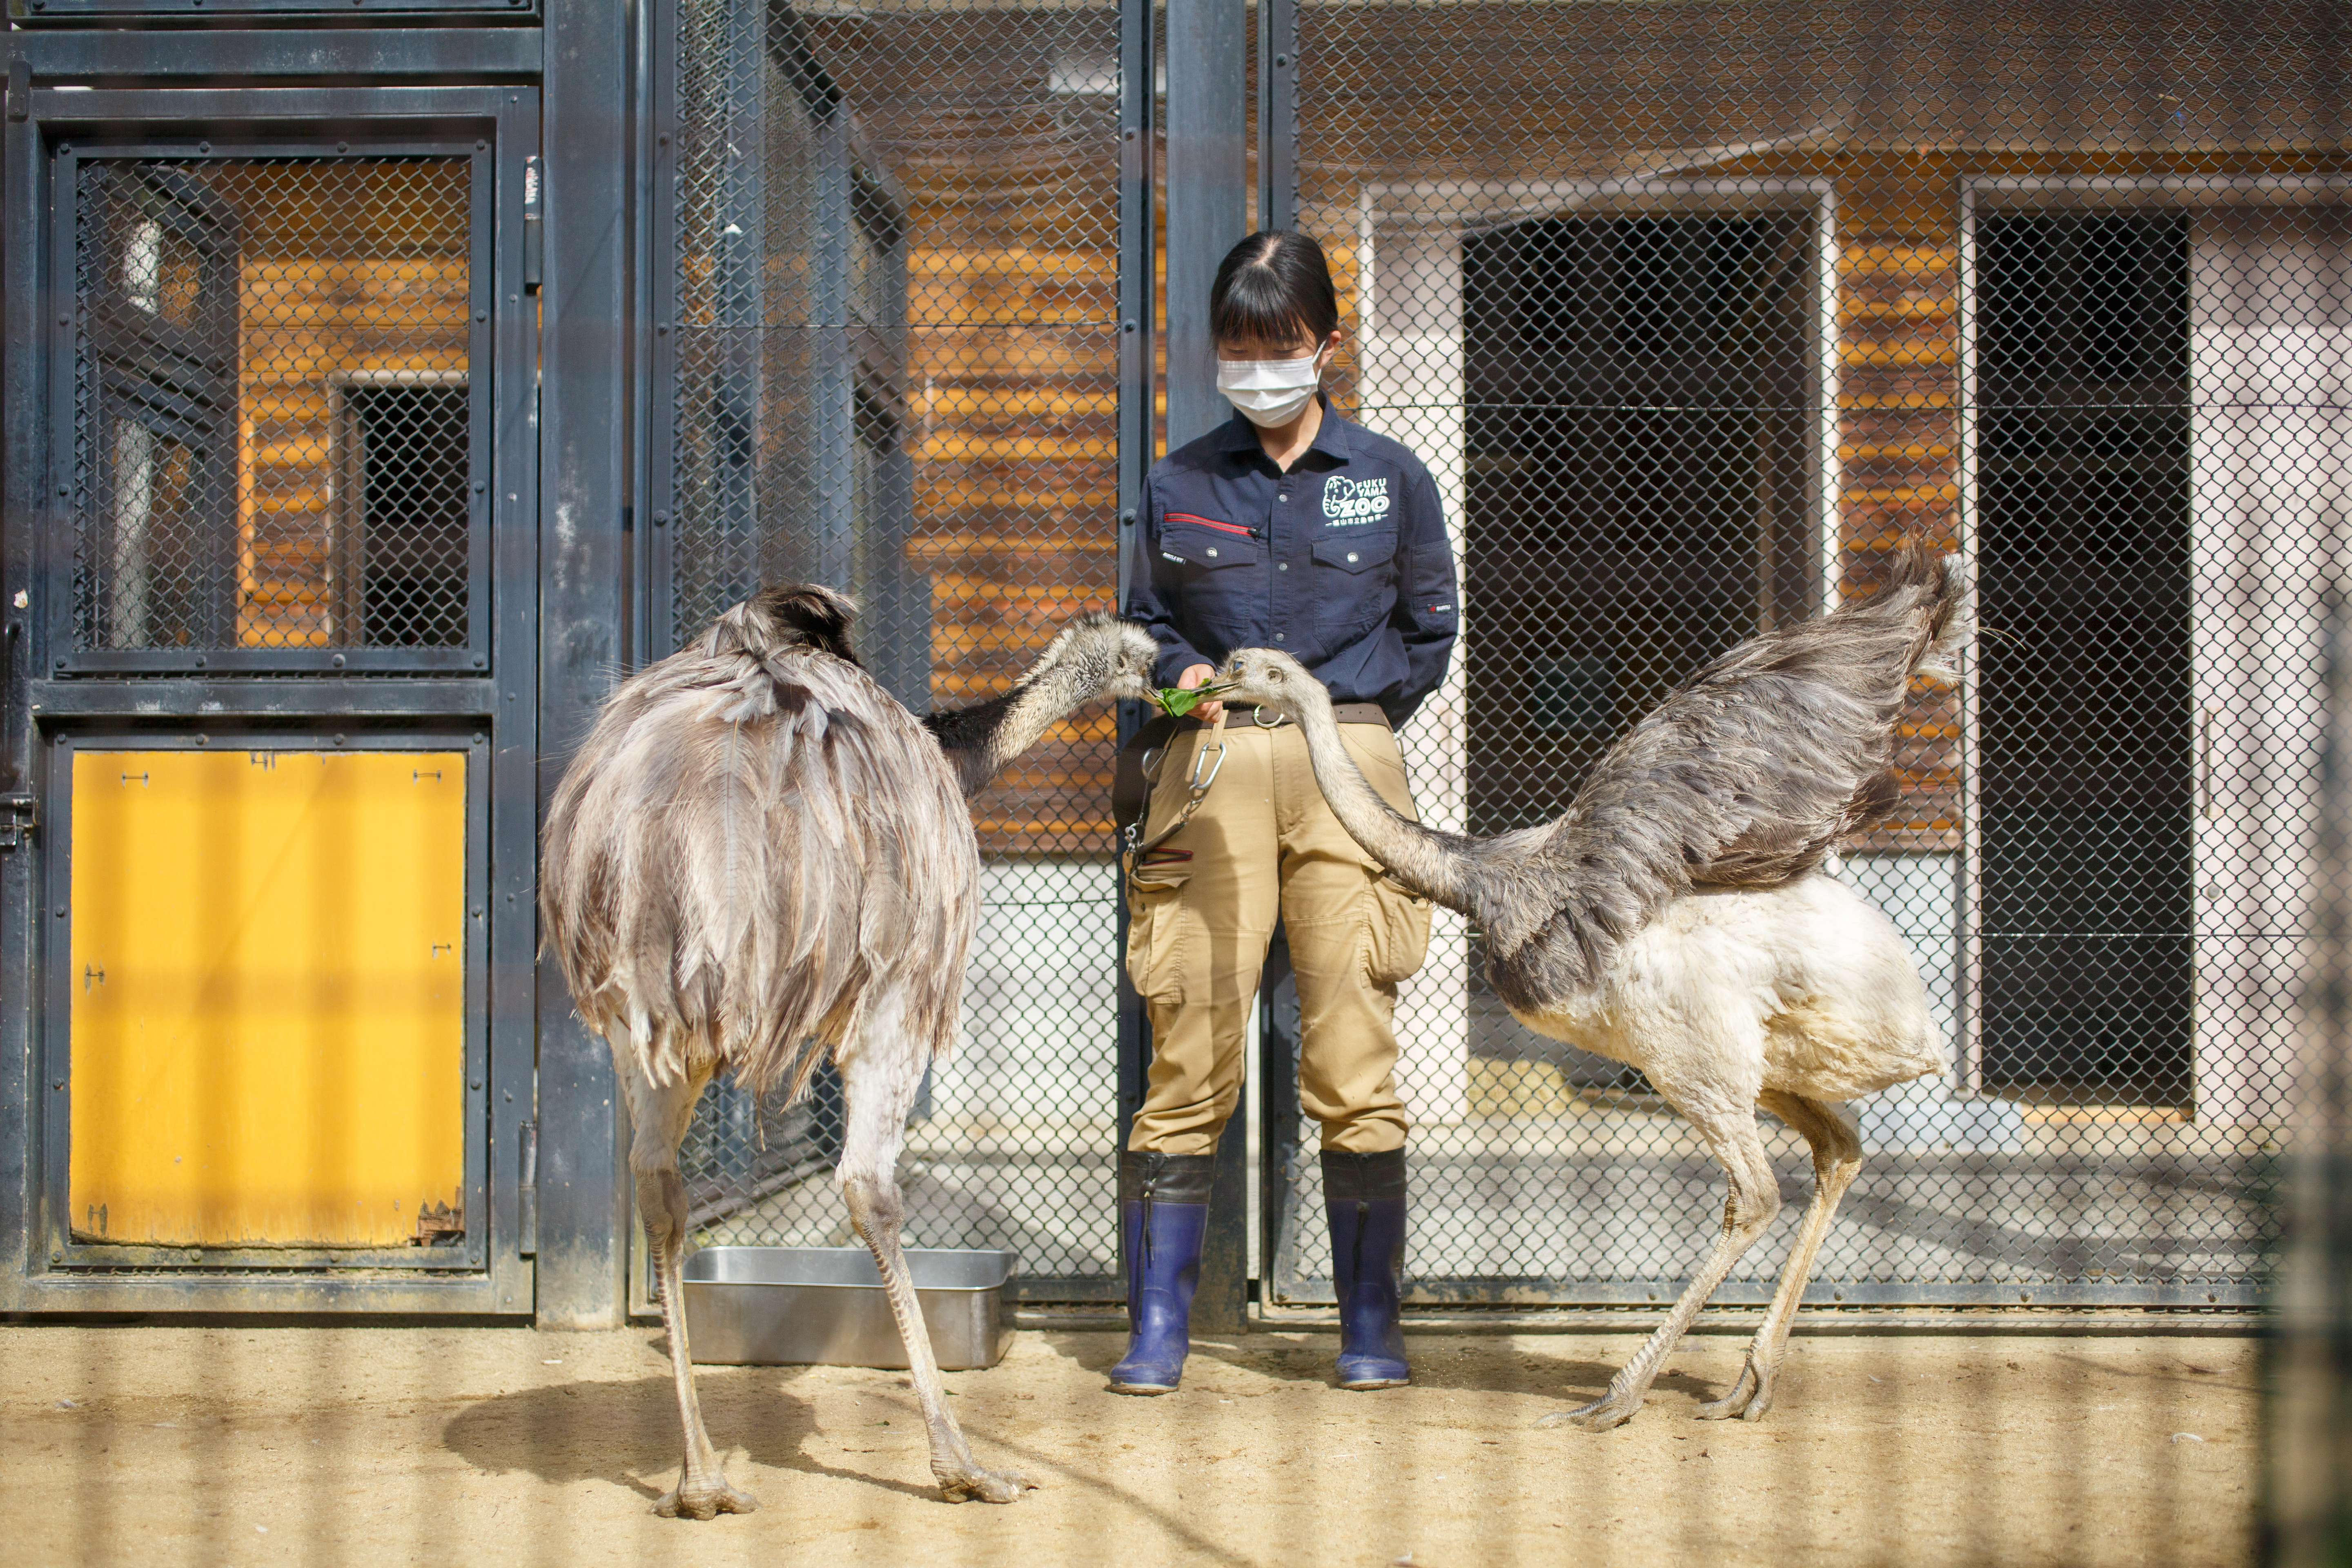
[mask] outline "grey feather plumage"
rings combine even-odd
[[[1701,1415],[1759,1419],[1769,1408],[1786,1337],[1837,1205],[1859,1168],[1861,1146],[1835,1103],[1945,1069],[1915,960],[1885,914],[1818,868],[1833,846],[1884,816],[1900,797],[1889,763],[1906,691],[1916,676],[1955,678],[1953,660],[1971,632],[1966,565],[1909,546],[1875,593],[1850,597],[1832,613],[1740,644],[1700,671],[1609,752],[1555,823],[1484,840],[1430,831],[1395,813],[1367,784],[1341,741],[1328,692],[1293,660],[1260,648],[1236,651],[1225,662],[1226,702],[1272,705],[1301,722],[1318,784],[1349,833],[1405,884],[1475,918],[1485,930],[1488,979],[1515,1018],[1533,1030],[1636,1068],[1724,1166],[1729,1188],[1715,1244],[1664,1321],[1593,1403],[1550,1417],[1605,1430],[1634,1414],[1672,1347],[1780,1207],[1778,1186],[1754,1115],[1760,1105],[1799,1131],[1813,1152],[1814,1194],[1738,1383]]]
[[[559,787],[548,815],[541,892],[543,929],[584,1020],[609,1037],[626,1036],[656,1081],[676,1082],[719,1065],[754,1090],[803,1088],[818,1061],[856,1026],[861,994],[877,983],[907,986],[906,1027],[939,1055],[953,1047],[962,963],[978,920],[979,859],[957,771],[924,726],[854,662],[846,645],[847,602],[820,588],[775,590],[731,609],[692,647],[647,668],[617,690]]]
[[[1773,887],[1812,870],[1834,847],[1883,819],[1900,798],[1890,766],[1895,728],[1915,676],[1952,676],[1948,661],[1970,633],[1965,563],[1911,544],[1896,553],[1887,580],[1871,595],[1848,599],[1832,613],[1740,643],[1701,669],[1615,745],[1586,778],[1566,814],[1518,847],[1517,860],[1550,895],[1482,909],[1497,984],[1531,1000],[1586,987],[1606,966],[1616,947],[1667,903],[1697,887]]]
[[[855,605],[819,585],[773,587],[729,610],[689,647],[629,679],[615,691],[556,790],[543,832],[541,903],[545,943],[562,967],[580,1016],[607,1038],[632,1127],[629,1162],[653,1258],[688,1447],[680,1483],[656,1510],[700,1517],[757,1506],[726,1481],[698,1411],[677,1281],[690,1214],[676,1156],[698,1096],[720,1070],[754,1092],[802,1092],[829,1051],[840,1068],[848,1125],[836,1171],[854,1224],[872,1249],[902,1336],[930,1439],[933,1472],[946,1496],[1010,1501],[1026,1483],[977,1466],[948,1407],[898,1239],[904,1210],[894,1168],[923,1068],[954,1048],[962,973],[981,908],[980,856],[964,798],[1079,703],[1100,694],[1139,695],[1155,649],[1141,630],[1107,616],[1081,617],[1002,699],[926,722],[908,711],[858,666],[849,637]]]
[[[1487,941],[1489,976],[1509,1004],[1532,1007],[1591,986],[1619,946],[1668,903],[1697,888],[1777,886],[1811,870],[1834,846],[1881,818],[1897,798],[1890,765],[1894,728],[1914,676],[1950,676],[1950,660],[1971,631],[1965,563],[1911,544],[1895,554],[1886,581],[1872,595],[1849,598],[1832,613],[1743,642],[1705,667],[1618,742],[1586,777],[1568,810],[1552,823],[1483,839],[1442,832],[1397,816],[1366,788],[1333,796],[1349,829],[1408,887],[1480,921]],[[1219,679],[1242,683],[1228,701],[1316,700],[1285,657],[1255,648],[1232,655]]]

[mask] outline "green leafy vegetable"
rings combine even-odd
[[[1170,717],[1180,718],[1186,716],[1201,702],[1214,698],[1231,687],[1205,684],[1198,688],[1189,689],[1168,687],[1158,689],[1153,697],[1155,704]]]

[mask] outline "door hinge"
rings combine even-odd
[[[519,1129],[520,1168],[519,1173],[519,1251],[521,1256],[535,1257],[537,1249],[538,1207],[536,1185],[537,1149],[536,1122],[522,1122]]]
[[[31,837],[37,826],[37,806],[36,797],[28,793],[0,794],[0,849],[14,848]]]

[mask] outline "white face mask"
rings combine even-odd
[[[1297,417],[1319,384],[1318,353],[1297,359],[1218,361],[1217,389],[1253,423],[1261,426],[1279,426]]]

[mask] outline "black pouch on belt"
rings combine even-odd
[[[1116,755],[1111,796],[1116,828],[1122,847],[1128,842],[1130,829],[1139,836],[1142,819],[1150,802],[1151,785],[1144,772],[1147,753],[1163,752],[1179,729],[1180,720],[1162,714],[1145,722]]]

